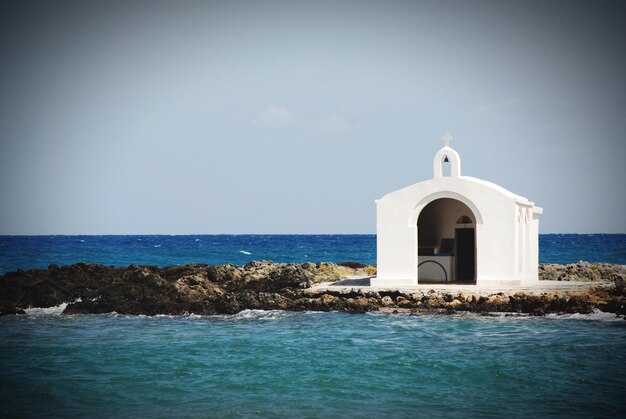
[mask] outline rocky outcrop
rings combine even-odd
[[[115,312],[129,314],[233,314],[245,309],[264,309],[338,311],[357,313],[378,310],[413,312],[430,311],[446,313],[461,311],[526,313],[536,315],[551,313],[587,313],[597,309],[623,315],[625,311],[624,281],[626,277],[626,267],[618,265],[579,263],[571,265],[541,265],[540,274],[544,279],[559,280],[596,281],[597,285],[582,289],[556,290],[539,294],[519,291],[493,293],[436,291],[422,288],[418,291],[378,291],[364,287],[338,287],[310,288],[316,284],[336,281],[350,276],[363,277],[375,275],[375,267],[352,263],[337,264],[327,263],[284,264],[260,261],[241,266],[233,265],[194,265],[159,267],[133,265],[121,268],[82,263],[60,267],[52,264],[48,269],[12,272],[0,277],[0,312],[4,314],[19,313],[30,307],[50,307],[70,302],[63,313],[98,313]]]
[[[605,263],[591,263],[583,261],[577,263],[564,265],[556,264],[543,264],[539,265],[539,278],[542,280],[567,281],[599,281],[606,280],[614,282],[623,282],[626,275],[626,265],[616,265]]]

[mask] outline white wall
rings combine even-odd
[[[444,147],[435,155],[433,179],[418,183],[386,195],[377,202],[377,254],[378,276],[371,281],[373,286],[408,286],[417,284],[417,221],[422,210],[432,201],[442,198],[449,198],[459,200],[473,211],[471,215],[476,224],[477,268],[477,284],[529,281],[536,280],[538,249],[538,217],[541,213],[541,209],[533,206],[531,202],[494,184],[470,177],[460,176],[460,159],[455,151],[448,147]],[[528,247],[524,273],[517,270],[519,254],[518,247],[519,232],[516,220],[516,209],[520,201],[532,210],[533,218],[529,225],[528,235],[524,245]],[[451,161],[451,176],[445,178],[441,173],[441,160],[445,154]],[[454,237],[453,229],[449,234]]]

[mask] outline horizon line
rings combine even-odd
[[[30,237],[53,236],[256,236],[332,236],[370,235],[374,236],[377,234],[375,233],[95,233],[59,233],[37,234],[0,234],[0,237]],[[591,233],[579,232],[545,232],[538,235],[624,235],[626,232],[595,232]]]

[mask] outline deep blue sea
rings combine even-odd
[[[604,313],[538,317],[487,317],[470,314],[402,316],[398,315],[265,311],[246,311],[230,316],[188,316],[60,315],[63,307],[44,309],[30,308],[25,315],[0,317],[0,417],[267,417],[271,418],[382,417],[626,417],[626,320]],[[0,272],[84,261],[120,266],[132,264],[239,263],[262,259],[286,262],[319,261],[346,261],[375,263],[375,235],[299,236],[217,236],[0,236]],[[540,261],[567,263],[582,260],[626,264],[626,235],[541,235],[540,240]]]
[[[376,235],[179,235],[69,236],[57,235],[53,236],[0,236],[0,274],[19,269],[47,268],[51,263],[65,265],[80,262],[88,262],[119,266],[142,264],[162,266],[192,263],[219,264],[229,263],[244,264],[254,260],[271,260],[277,262],[317,262],[321,261],[336,262],[352,261],[370,264],[376,264]],[[574,263],[580,260],[626,264],[626,234],[540,234],[539,257],[541,263]]]

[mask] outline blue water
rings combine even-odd
[[[602,314],[536,318],[497,318],[472,316],[410,316],[246,311],[233,316],[193,317],[152,317],[109,315],[87,315],[67,316],[36,314],[0,318],[0,411],[4,417],[26,416],[83,417],[406,417],[624,417],[626,377],[626,321]]]
[[[19,269],[45,268],[52,263],[64,265],[80,262],[90,262],[108,265],[125,266],[132,264],[144,264],[162,266],[192,263],[219,264],[229,263],[244,264],[253,260],[272,260],[278,262],[328,261],[333,262],[352,261],[370,264],[376,263],[376,237],[372,235],[192,235],[178,236],[156,235],[135,236],[0,236],[0,274]],[[566,234],[540,235],[540,262],[551,263],[572,263],[582,260],[626,264],[626,234],[598,234],[588,235]]]
[[[439,316],[350,315],[341,313],[302,313],[246,311],[233,316],[183,316],[59,315],[61,309],[31,309],[27,315],[0,317],[0,417],[287,417],[570,417],[625,417],[626,359],[626,321],[605,313],[535,318],[483,317],[473,315]],[[274,235],[211,236],[0,236],[0,274],[16,269],[45,268],[51,263],[69,264],[81,261],[121,266],[132,264],[169,265],[191,263],[244,263],[260,259],[288,262],[322,261],[375,263],[375,235],[278,236]],[[541,235],[540,240],[540,261],[567,263],[581,260],[626,263],[626,235]]]

